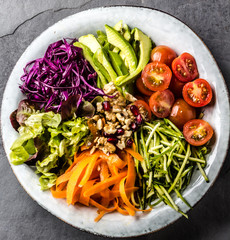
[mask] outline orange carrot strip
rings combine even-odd
[[[84,194],[86,195],[84,196],[90,196],[96,193],[100,192],[114,184],[119,181],[119,180],[127,175],[127,172],[123,172],[116,176],[111,177],[103,181],[96,184],[92,187],[87,190]],[[68,190],[68,185],[67,188]]]
[[[110,163],[108,163],[109,169],[113,177],[114,176],[115,176],[119,174],[118,171],[118,167]]]
[[[124,215],[129,215],[128,211],[126,210],[124,210],[118,206],[117,209],[118,212]]]
[[[110,154],[109,156],[102,152],[101,151],[100,158],[103,158],[101,159],[105,160],[111,164],[112,165],[114,165],[120,169],[124,168],[125,164],[126,166],[126,161],[125,163],[122,159],[121,160],[117,154]]]
[[[98,158],[99,154],[98,152],[95,152],[92,156],[90,161],[88,165],[85,173],[78,186],[81,187],[88,181],[92,173],[96,162]]]
[[[66,198],[66,190],[61,191],[57,191],[55,188],[55,187],[54,185],[51,189],[52,196],[55,198]]]
[[[110,199],[114,199],[116,197],[120,197],[120,191],[118,190],[111,190],[110,193]],[[130,192],[130,194],[135,191],[138,190],[138,187],[129,187],[131,188],[126,188],[125,190],[126,194],[129,194]]]
[[[130,208],[125,205],[123,206],[125,210],[126,209],[130,216],[134,216],[135,215],[135,211],[134,210]]]
[[[127,154],[127,158],[128,166],[127,177],[125,185],[125,188],[129,188],[134,187],[135,182],[136,178],[136,174],[134,161],[130,154],[128,152]],[[128,199],[130,198],[131,194],[131,192],[128,193],[126,192]]]
[[[101,164],[102,160],[103,159],[98,159],[95,164],[93,171],[89,179],[90,180],[94,179],[98,179],[99,181],[100,175],[100,171],[99,167],[100,169],[99,165]]]
[[[90,151],[85,151],[81,153],[77,156],[76,152],[74,158],[74,163],[80,162],[81,160],[85,158],[85,157],[90,155],[89,152]]]
[[[79,181],[80,183],[80,179],[79,179],[81,174],[90,161],[91,159],[91,157],[88,157],[80,161],[73,173],[71,175],[68,182],[67,187],[67,204],[71,204],[72,203],[75,191],[75,186],[78,186]]]
[[[77,164],[73,162],[70,166],[65,172],[66,173],[72,170],[72,168]]]
[[[100,212],[96,218],[95,217],[94,221],[97,222],[107,213],[104,211],[100,211]]]
[[[100,181],[103,181],[110,177],[108,166],[107,162],[102,161],[100,165]],[[100,193],[102,197],[101,203],[102,205],[107,207],[109,203],[110,190],[107,187],[106,189],[100,192]]]
[[[90,148],[88,146],[84,145],[83,144],[80,148],[81,151],[88,150]]]
[[[126,179],[126,177],[124,177],[120,182],[119,186],[121,197],[123,201],[126,205],[129,208],[135,211],[143,211],[147,212],[152,210],[151,208],[146,210],[143,210],[135,208],[130,202],[127,196],[126,197],[125,188],[125,183],[124,183]]]
[[[56,190],[59,191],[65,190],[64,189],[64,187],[66,191],[67,182],[64,182],[62,183],[57,186],[56,185]]]
[[[137,152],[136,151],[136,146],[134,142],[133,141],[132,147],[133,151]]]
[[[95,182],[95,180],[91,180],[87,182],[83,187],[80,194],[79,202],[84,205],[89,206],[89,202],[90,198],[89,197],[85,197],[83,194],[86,190],[87,189],[92,186],[93,186],[93,185]]]
[[[126,182],[125,186],[126,188],[133,187],[134,187],[135,182],[136,178],[136,174],[134,161],[130,154],[127,154],[128,165],[128,169]]]
[[[140,161],[143,161],[144,160],[142,156],[137,152],[135,151],[130,148],[125,148],[124,150],[132,155],[132,156]]]
[[[115,205],[115,206],[111,208],[107,208],[98,203],[92,199],[90,197],[90,204],[96,207],[100,210],[107,212],[111,212],[116,210],[117,209],[117,205]]]
[[[79,186],[75,186],[74,193],[73,194],[73,198],[71,204],[73,205],[79,201],[80,196],[82,189],[82,188],[77,187]]]
[[[100,165],[100,181],[104,181],[105,179],[109,178],[109,174],[110,176],[109,172],[108,165],[107,163],[102,161]]]
[[[101,205],[105,207],[108,207],[109,204],[110,203],[109,194],[108,194],[108,197],[102,197],[102,199],[101,199]],[[104,190],[103,192],[109,189]],[[108,193],[109,193],[109,192]]]
[[[71,170],[63,174],[57,178],[56,182],[56,186],[58,186],[60,184],[67,182],[70,178],[75,169],[77,168],[78,164],[73,163],[72,165],[74,166]]]
[[[106,189],[100,192],[100,195],[104,198],[109,198],[110,194],[110,191],[107,187]]]

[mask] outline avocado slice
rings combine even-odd
[[[105,68],[109,75],[109,81],[115,81],[115,80],[117,77],[117,75],[112,66],[105,51],[101,48],[99,48],[94,55],[94,59],[97,59],[100,64]]]
[[[118,76],[122,76],[123,75],[128,74],[128,70],[125,65],[122,59],[121,58],[118,53],[112,51],[108,51],[109,55],[109,56],[111,60],[112,65],[116,72]]]
[[[107,39],[107,37],[105,33],[99,30],[97,32],[97,37],[98,35],[97,40],[102,47],[105,43],[106,45]]]
[[[75,42],[73,45],[77,47],[82,48],[83,52],[83,54],[86,59],[91,65],[97,73],[100,79],[102,87],[106,84],[108,83],[108,82],[100,70],[96,65],[94,62],[93,57],[93,53],[87,46],[82,43],[78,42]]]
[[[94,54],[93,59],[95,63],[98,68],[108,81],[115,81],[115,80],[117,77],[117,75],[112,66],[106,53],[102,47],[99,43],[94,35],[90,34],[89,34],[79,38],[79,42],[83,43],[84,44],[89,47]]]
[[[101,48],[101,46],[93,34],[89,34],[87,35],[82,36],[78,39],[79,41],[79,42],[84,44],[85,45],[94,53],[98,50],[97,49]]]
[[[105,28],[107,36],[108,42],[116,47],[118,47],[122,52],[125,56],[125,58],[128,64],[129,70],[131,73],[135,71],[137,67],[137,59],[134,51],[132,47],[128,41],[118,32],[113,28],[107,25],[105,25]]]
[[[134,39],[135,41],[139,41],[139,47],[140,53],[139,62],[137,67],[135,71],[131,72],[128,76],[121,76],[117,77],[115,81],[115,85],[119,86],[124,85],[126,85],[133,81],[139,74],[143,69],[149,61],[152,47],[152,42],[150,38],[137,28],[135,28],[134,31]]]
[[[121,20],[118,22],[117,22],[113,28],[117,31],[121,33],[122,31],[123,25],[123,21]]]
[[[98,56],[98,50],[93,56],[93,60],[96,66],[100,71],[103,75],[108,81],[109,82],[112,80],[108,72],[102,63],[99,61]]]
[[[123,28],[124,34],[123,35],[125,39],[129,42],[131,41],[131,36],[132,38],[130,30],[127,24],[124,24]]]

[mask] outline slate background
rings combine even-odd
[[[229,88],[230,88],[230,0],[190,0],[186,1],[180,0],[148,0],[136,1],[112,0],[80,0],[76,1],[72,0],[41,0],[37,1],[33,0],[0,0],[0,100],[2,100],[4,88],[11,71],[19,58],[29,44],[41,33],[47,28],[59,20],[69,15],[91,8],[113,5],[130,5],[151,7],[165,11],[177,17],[189,26],[201,37],[213,54],[221,70]],[[1,188],[0,197],[0,240],[21,240],[34,239],[38,240],[43,239],[49,240],[60,239],[70,240],[71,239],[81,239],[86,240],[90,239],[101,240],[105,238],[80,231],[63,222],[46,211],[30,198],[18,182],[11,169],[8,162],[0,140],[0,184]],[[138,239],[144,239],[211,240],[230,240],[230,190],[230,155],[229,152],[219,176],[217,180],[213,186],[201,201],[197,204],[193,210],[189,212],[189,220],[181,218],[173,224],[158,232],[137,238]]]

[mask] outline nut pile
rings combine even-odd
[[[132,137],[133,132],[137,130],[138,126],[146,119],[146,112],[131,104],[137,100],[130,94],[126,94],[124,98],[119,91],[118,92],[112,81],[104,86],[104,91],[107,96],[103,96],[104,102],[97,102],[97,112],[91,120],[91,124],[95,126],[97,132],[96,136],[97,136],[94,140],[94,145],[91,150],[92,153],[97,149],[102,150],[105,154],[116,152],[116,147],[122,150],[126,147],[131,147],[133,142]]]

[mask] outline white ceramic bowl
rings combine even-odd
[[[179,20],[165,13],[155,10],[145,8],[133,7],[108,7],[89,10],[75,14],[64,19],[55,24],[42,33],[26,50],[21,57],[14,68],[6,86],[2,104],[2,111],[1,120],[3,141],[5,150],[9,159],[10,146],[17,137],[17,133],[11,126],[9,119],[10,113],[17,108],[19,102],[23,97],[18,88],[19,80],[23,72],[23,68],[27,62],[38,57],[42,57],[49,44],[63,38],[70,37],[79,37],[82,35],[90,33],[96,34],[96,30],[103,30],[105,24],[113,25],[121,19],[132,28],[137,27],[152,38],[156,45],[162,44],[169,46],[179,54],[186,51],[192,54],[195,58],[197,62],[200,77],[208,80],[212,87],[214,94],[214,102],[205,108],[205,118],[213,126],[215,133],[215,142],[210,153],[205,170],[211,182],[206,183],[198,171],[195,170],[191,183],[183,193],[183,195],[192,206],[200,200],[214,182],[223,163],[228,148],[229,132],[229,102],[227,89],[223,78],[215,61],[207,48],[197,35],[189,28]],[[11,165],[12,168],[18,180],[31,197],[35,200],[43,207],[59,218],[75,227],[97,234],[114,237],[123,237],[139,235],[159,230],[182,216],[169,207],[162,204],[157,207],[148,214],[138,213],[136,217],[127,216],[123,216],[117,213],[105,215],[98,223],[93,222],[96,215],[96,209],[84,207],[79,205],[75,206],[67,206],[65,200],[56,199],[52,197],[49,191],[43,192],[40,190],[38,178],[34,172],[26,165],[15,166]],[[176,202],[183,211],[188,211],[188,208],[183,204],[181,200],[177,199]]]

